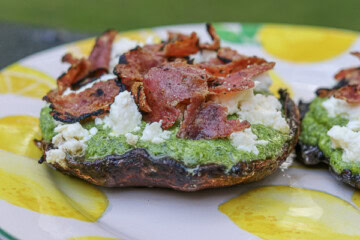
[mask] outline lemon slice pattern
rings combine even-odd
[[[0,150],[0,198],[14,205],[44,214],[65,217],[85,221],[94,222],[101,216],[107,207],[108,201],[105,195],[95,187],[80,180],[69,177],[49,168],[45,164],[40,165],[34,160],[4,151]]]
[[[41,135],[39,126],[39,122],[38,118],[30,116],[7,116],[9,117],[0,118],[0,149],[19,154],[37,159],[41,157],[42,153],[37,147],[34,143],[33,139],[41,139]]]
[[[41,72],[31,68],[23,66],[19,64],[13,64],[6,68],[0,72],[0,94],[12,93],[13,94],[31,97],[36,98],[42,98],[47,92],[56,87],[56,81],[51,77]]]
[[[280,59],[296,62],[314,62],[327,60],[347,52],[348,50],[357,38],[357,34],[354,32],[334,29],[317,27],[280,25],[264,25],[259,31],[258,36],[259,40],[266,51],[270,54]]]
[[[270,186],[255,189],[241,195],[219,206],[219,210],[226,215],[239,227],[261,238],[269,240],[284,240],[295,239],[310,240],[314,239],[325,240],[331,239],[344,240],[351,239],[355,240],[360,239],[360,229],[357,227],[360,220],[360,212],[347,202],[329,194],[317,191],[286,186]]]

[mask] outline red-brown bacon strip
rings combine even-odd
[[[114,40],[117,34],[117,31],[113,30],[108,30],[96,39],[95,45],[89,57],[89,61],[91,62],[91,71],[92,71],[100,68],[109,70],[109,65],[112,46]]]
[[[205,43],[201,44],[200,42],[199,47],[201,49],[212,50],[217,51],[220,47],[220,38],[216,32],[215,28],[211,24],[207,23],[206,26],[208,32],[210,36],[213,41],[212,43]]]
[[[58,93],[61,94],[69,87],[71,87],[71,85],[84,78],[89,74],[91,67],[91,62],[83,58],[79,60],[78,61],[78,62],[71,66],[66,73],[62,75],[57,79]]]
[[[264,63],[260,65],[251,65],[245,69],[228,75],[227,77],[223,78],[220,77],[213,81],[209,83],[209,91],[216,94],[220,93],[240,91],[252,88],[254,87],[254,82],[251,80],[255,77],[273,68],[276,63],[270,62],[268,63]]]
[[[88,59],[83,58],[79,59],[74,58],[70,53],[65,54],[61,61],[73,64],[66,73],[59,77],[57,81],[58,93],[61,94],[66,90],[64,89],[71,87],[80,81],[85,82],[92,82],[85,78],[93,78],[94,74],[96,76],[100,73],[99,69],[102,69],[101,72],[108,72],[112,44],[117,32],[113,30],[109,30],[97,38],[95,45]]]
[[[197,96],[192,99],[190,104],[187,108],[184,119],[177,134],[178,137],[183,138],[198,140],[199,139],[210,139],[223,138],[227,137],[232,133],[237,131],[241,131],[251,126],[247,121],[240,122],[240,120],[227,120],[227,108],[218,104],[213,103],[209,102],[204,104],[204,98],[201,96]]]
[[[186,102],[195,96],[201,95],[205,97],[208,93],[208,88],[207,83],[209,76],[205,71],[194,66],[179,62],[174,63],[169,63],[159,67],[153,68],[145,75],[144,82],[144,90],[148,104],[151,106],[152,112],[146,115],[145,119],[150,122],[158,122],[162,119],[162,127],[166,129],[172,126],[179,117],[181,112],[179,104]]]
[[[145,74],[153,67],[157,67],[166,62],[166,58],[157,54],[160,47],[159,43],[152,45],[148,45],[142,48],[138,47],[129,51],[120,57],[119,64],[115,68],[114,73],[120,78],[122,83],[130,89],[133,83],[137,81],[142,81]]]
[[[201,63],[197,65],[201,68],[202,68],[206,69],[209,73],[217,77],[224,77],[228,75],[229,74],[237,72],[242,70],[248,67],[249,66],[257,64],[262,64],[267,62],[264,59],[256,57],[245,57],[247,58],[242,58],[236,59],[226,64],[214,64],[210,62],[211,63]]]
[[[50,106],[52,110],[51,114],[54,118],[56,120],[66,123],[71,123],[78,122],[87,118],[102,115],[108,112],[112,103],[121,90],[121,87],[115,79],[104,82],[100,82],[96,83],[90,88],[83,91],[79,93],[72,93],[64,96],[59,94],[58,91],[54,90],[50,92],[43,99],[52,104]]]
[[[342,99],[347,101],[348,103],[355,104],[360,104],[360,86],[359,84],[357,85],[348,85],[341,88],[335,91],[334,96],[336,98]]]
[[[358,67],[352,67],[354,68],[350,68],[344,69],[339,72],[335,75],[335,79],[339,81],[345,80],[348,84],[353,85],[360,84],[360,68]],[[352,52],[351,54],[359,58],[360,60],[360,52]]]
[[[198,52],[199,50],[199,39],[196,33],[194,32],[193,32],[189,35],[187,35],[179,33],[169,32],[169,39],[167,43],[165,45],[162,54],[167,57],[185,57]]]

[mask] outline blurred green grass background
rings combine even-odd
[[[326,26],[360,31],[360,0],[302,0],[298,1],[292,0],[212,0],[205,1],[193,0],[180,0],[176,1],[170,0],[102,0],[0,0],[0,21],[42,26],[81,32],[97,33],[109,28],[114,28],[120,31],[154,26],[200,22],[220,22],[224,21],[233,22],[263,22],[296,24]]]

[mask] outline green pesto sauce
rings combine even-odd
[[[200,164],[215,163],[224,165],[228,168],[241,161],[263,160],[276,157],[281,153],[283,145],[289,139],[289,135],[280,132],[264,125],[256,124],[251,126],[253,133],[258,136],[258,140],[266,140],[270,143],[266,145],[256,145],[259,151],[258,155],[234,148],[229,139],[199,140],[180,139],[176,137],[179,126],[174,126],[168,129],[171,133],[171,137],[163,143],[157,144],[140,140],[142,132],[145,127],[146,123],[142,121],[141,129],[133,134],[139,136],[139,140],[135,146],[127,144],[125,136],[110,136],[110,129],[105,128],[101,125],[96,125],[92,122],[82,126],[87,129],[95,127],[99,130],[87,143],[88,146],[84,157],[89,161],[104,157],[111,154],[122,154],[134,148],[145,148],[153,156],[161,157],[166,155],[184,163],[189,167],[195,167]],[[52,116],[42,116],[43,122],[53,122]],[[236,115],[230,117],[232,120]]]
[[[360,164],[349,162],[344,162],[342,159],[342,155],[343,151],[340,149],[333,149],[331,146],[331,140],[327,133],[332,127],[336,125],[343,126],[347,125],[348,120],[340,116],[334,117],[330,117],[325,109],[321,104],[329,98],[315,98],[313,102],[311,103],[309,111],[306,114],[302,122],[300,140],[304,143],[309,145],[318,146],[323,153],[330,159],[330,163],[337,173],[341,173],[342,170],[346,169],[350,169],[356,173],[360,173]]]
[[[50,110],[51,111],[50,107],[45,107],[41,109],[40,116],[40,127],[43,137],[44,140],[50,142],[53,136],[55,136],[54,128],[56,127],[56,124],[53,118],[50,114]]]

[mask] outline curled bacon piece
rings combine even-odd
[[[172,126],[179,117],[181,112],[179,104],[183,103],[198,95],[205,96],[208,94],[208,88],[207,83],[209,76],[205,71],[194,66],[179,62],[174,63],[168,63],[160,67],[153,68],[145,75],[144,82],[144,91],[146,95],[146,99],[153,111],[145,116],[146,121],[157,122],[162,120],[162,127],[166,129]]]
[[[220,48],[217,53],[217,58],[220,60],[222,64],[226,64],[232,62],[232,61],[241,59],[248,58],[247,56],[239,54],[237,51],[227,47],[223,48]]]
[[[102,72],[108,72],[109,65],[112,46],[113,41],[117,33],[117,32],[113,30],[109,30],[97,38],[95,45],[88,59],[83,58],[79,59],[74,58],[70,53],[65,54],[61,61],[73,64],[66,73],[59,77],[57,81],[58,93],[61,94],[68,88],[73,86],[80,81],[85,82],[91,82],[91,80],[86,80],[86,78],[93,78],[94,75],[98,75],[100,68]]]
[[[56,120],[66,123],[72,123],[81,121],[90,117],[99,116],[109,111],[110,105],[114,102],[114,98],[118,95],[121,90],[121,85],[115,80],[109,80],[105,82],[99,82],[95,83],[92,87],[85,90],[79,93],[73,93],[66,95],[62,95],[54,90],[49,92],[43,99],[52,104],[50,106],[52,110],[51,114],[54,118]]]
[[[96,39],[95,45],[92,50],[92,51],[89,57],[89,61],[91,62],[91,71],[101,68],[105,69],[109,69],[109,65],[112,46],[112,44],[117,34],[117,31],[113,30],[108,30]]]
[[[237,72],[246,68],[249,66],[256,64],[262,64],[267,62],[264,59],[256,57],[246,57],[244,58],[239,58],[234,60],[229,63],[225,64],[214,64],[210,62],[211,63],[201,63],[197,65],[201,68],[202,68],[206,69],[209,73],[217,77],[222,76],[220,77],[224,77],[229,74]]]
[[[71,87],[71,85],[84,78],[89,74],[91,67],[91,63],[87,60],[83,58],[79,60],[78,61],[78,62],[71,66],[66,73],[62,75],[57,79],[58,93],[61,94],[69,87]]]
[[[216,32],[214,26],[208,23],[206,24],[207,32],[208,32],[210,36],[213,41],[213,43],[207,43],[199,44],[199,48],[202,49],[212,50],[217,51],[220,47],[220,38]]]
[[[196,33],[194,32],[193,32],[189,35],[187,35],[179,33],[169,32],[169,39],[167,43],[165,45],[162,54],[167,57],[185,57],[198,52],[199,50],[199,39]]]
[[[334,96],[336,98],[342,99],[347,101],[348,103],[355,104],[360,104],[360,86],[359,84],[357,85],[348,85],[341,88],[335,91]]]
[[[273,68],[276,63],[270,62],[269,63],[265,63],[258,65],[251,65],[245,69],[238,72],[233,73],[224,78],[220,78],[220,77],[213,81],[209,83],[209,91],[215,93],[233,92],[238,91],[246,90],[254,87],[254,82],[251,80],[255,77]]]
[[[157,67],[166,62],[166,58],[157,54],[159,49],[160,45],[156,44],[154,45],[148,45],[142,48],[138,47],[129,51],[120,57],[119,64],[115,67],[114,72],[121,80],[122,83],[130,89],[132,85],[135,81],[142,81],[145,74],[153,67]]]
[[[250,127],[250,123],[246,121],[241,122],[240,120],[227,120],[227,108],[218,104],[213,103],[209,102],[204,104],[204,98],[201,96],[195,96],[191,101],[186,110],[184,119],[177,134],[178,137],[196,140],[201,139],[210,139],[223,138],[227,137],[232,133],[237,131],[241,131],[245,129]]]
[[[345,80],[348,84],[353,85],[360,84],[360,68],[358,67],[352,67],[354,68],[350,68],[344,69],[339,72],[335,75],[335,79],[339,81]],[[360,60],[360,52],[351,52],[351,54],[359,58]]]
[[[146,97],[143,86],[143,82],[134,82],[131,87],[131,92],[134,97],[136,104],[140,107],[138,108],[144,112],[150,112],[152,111],[146,100]]]

